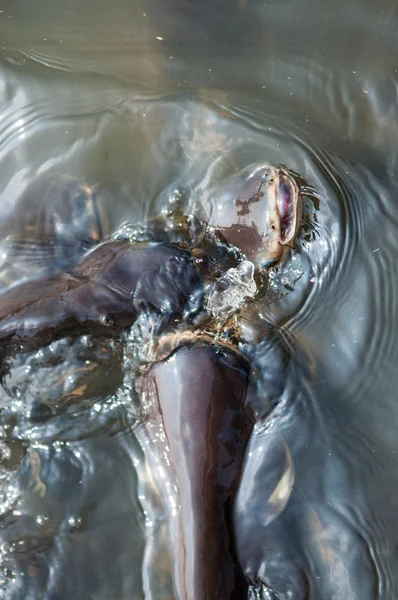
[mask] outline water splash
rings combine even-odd
[[[254,298],[257,292],[257,286],[254,277],[254,266],[250,261],[244,260],[235,268],[231,268],[223,275],[218,279],[208,285],[206,309],[217,321],[220,327],[235,313],[243,307],[246,302]]]
[[[286,261],[281,265],[270,269],[268,275],[269,280],[266,293],[265,294],[265,301],[270,304],[280,299],[284,296],[294,291],[295,284],[301,279],[305,271],[301,264],[297,255],[293,255],[290,259]]]

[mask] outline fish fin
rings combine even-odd
[[[13,264],[17,263],[33,265],[48,264],[54,261],[56,249],[53,241],[32,238],[30,239],[18,239],[10,236],[5,239],[5,250],[7,261],[8,263]]]
[[[30,269],[34,268],[40,270],[63,265],[79,255],[84,249],[78,249],[75,244],[67,243],[55,244],[53,240],[46,240],[34,238],[28,239],[18,239],[10,236],[3,242],[3,251],[4,263],[17,268],[26,269]]]
[[[269,498],[268,504],[274,508],[275,512],[279,513],[283,511],[291,494],[293,488],[295,475],[293,459],[289,448],[285,442],[284,443],[286,458],[286,462],[284,471],[278,483]]]

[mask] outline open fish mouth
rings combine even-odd
[[[279,184],[277,196],[277,208],[279,219],[280,243],[285,244],[292,240],[296,233],[298,220],[297,216],[298,210],[298,188],[296,183],[292,177],[285,171],[281,169],[279,172]]]
[[[254,261],[260,268],[268,269],[283,261],[287,250],[297,234],[300,220],[301,203],[298,185],[293,177],[289,172],[282,168],[277,169],[273,168],[268,180],[268,189],[264,206],[265,216],[262,237],[262,244]]]

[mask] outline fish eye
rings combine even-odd
[[[275,180],[272,176],[269,180],[269,184],[273,184]]]
[[[104,314],[102,315],[101,315],[99,319],[101,323],[102,324],[106,326],[110,326],[114,324],[114,320],[113,319],[110,315]]]

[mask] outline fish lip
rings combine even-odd
[[[279,169],[278,178],[278,188],[277,192],[278,196],[277,205],[277,210],[279,219],[280,231],[280,242],[283,246],[293,239],[297,232],[298,224],[299,192],[297,184],[293,177],[284,169]],[[281,184],[288,186],[290,200],[287,206],[282,206],[280,200]]]
[[[274,215],[276,227],[271,229],[269,233],[273,240],[274,250],[273,255],[266,258],[264,256],[269,250],[264,253],[260,253],[257,260],[257,264],[261,269],[268,270],[282,262],[286,254],[286,247],[294,238],[297,233],[299,221],[300,201],[299,188],[294,178],[288,171],[283,168],[277,168],[271,176],[275,179],[272,183],[273,189],[272,195],[273,199],[273,203],[272,210]],[[288,186],[288,195],[289,201],[287,205],[282,206],[281,201],[281,185]],[[279,251],[275,250],[277,246]]]

